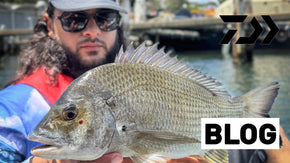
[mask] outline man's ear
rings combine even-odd
[[[48,35],[50,38],[53,38],[53,33],[54,35],[52,28],[52,20],[46,12],[43,16],[43,17],[45,20],[47,25]]]

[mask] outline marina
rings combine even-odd
[[[237,9],[233,7],[235,0],[228,0],[219,5],[214,11],[210,10],[204,10],[204,12],[194,10],[189,13],[185,14],[188,10],[181,9],[183,15],[177,15],[172,12],[164,11],[159,11],[154,16],[146,18],[146,12],[142,8],[147,2],[142,0],[138,3],[133,4],[126,1],[118,0],[130,12],[126,15],[123,15],[124,27],[129,42],[134,41],[139,43],[146,41],[150,43],[159,42],[161,46],[166,46],[176,51],[199,50],[205,51],[208,50],[221,50],[222,46],[220,43],[227,31],[235,28],[232,23],[224,23],[219,15],[232,15],[235,10],[242,10],[240,15],[247,15],[247,19],[242,24],[248,31],[243,31],[240,29],[237,31],[242,33],[235,34],[243,36],[245,32],[252,33],[254,28],[248,25],[253,18],[256,18],[264,30],[255,44],[255,49],[285,49],[285,47],[289,47],[290,41],[290,4],[282,0],[265,1],[257,0],[252,0],[251,4],[246,3],[244,8]],[[40,15],[42,15],[47,5],[45,1],[38,0],[36,4],[18,4],[0,3],[0,15],[4,18],[0,20],[0,52],[14,51],[10,49],[18,48],[26,41],[33,31],[33,26]],[[278,34],[274,37],[272,46],[260,46],[260,41],[264,39],[270,30],[268,26],[262,18],[262,15],[268,15],[279,29]],[[234,47],[238,46],[233,43],[230,44]]]

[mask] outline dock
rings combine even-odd
[[[143,21],[135,21],[124,18],[128,23],[123,23],[129,27],[127,27],[128,35],[132,37],[131,41],[138,41],[139,43],[147,39],[151,39],[152,42],[159,42],[161,37],[170,37],[173,41],[173,39],[194,40],[199,40],[203,41],[207,39],[211,40],[209,35],[215,34],[219,40],[214,40],[214,44],[218,44],[218,42],[223,36],[227,26],[217,14],[216,16],[206,17],[199,17],[183,19],[176,19],[172,18],[168,19],[155,19],[155,18]],[[39,16],[39,11],[46,11],[42,8],[44,8],[45,4],[30,4],[20,5],[14,6],[6,4],[0,2],[0,6],[2,6],[2,8],[5,18],[0,21],[0,42],[4,43],[8,41],[7,37],[14,38],[18,37],[20,38],[29,35],[33,34],[33,26],[37,19],[37,15]],[[278,22],[290,22],[290,12],[286,13],[268,13],[265,15],[269,15],[275,23]],[[245,23],[246,23],[252,20],[252,17],[255,17],[260,23],[264,22],[261,16],[263,14],[247,14],[248,16]],[[0,51],[2,51],[4,47],[0,47]],[[24,14],[22,13],[29,13],[28,16]],[[141,10],[135,10],[139,12],[140,14]],[[140,8],[144,7],[142,4]],[[20,22],[26,22],[24,23],[18,23]],[[123,1],[124,3],[128,1]],[[136,18],[136,12],[135,15]]]
[[[207,28],[218,25],[223,25],[225,24],[221,19],[220,17],[205,17],[207,18],[191,19],[174,20],[154,21],[150,21],[134,23],[135,22],[130,23],[130,30],[134,31],[135,30],[145,30],[155,28],[161,28],[182,29],[192,29],[203,28]],[[280,14],[268,14],[273,20],[274,22],[281,21],[290,21],[290,13],[282,13]],[[248,18],[255,17],[258,21],[262,21],[261,15],[257,15],[251,14],[252,15],[248,15],[248,17],[244,23],[248,23],[251,19]]]
[[[13,53],[18,50],[21,45],[28,40],[28,39],[33,33],[33,28],[39,16],[44,14],[47,5],[45,1],[37,1],[37,3],[10,3],[0,2],[0,17],[1,15],[0,24],[0,55],[7,53]]]
[[[31,29],[13,29],[15,30],[10,29],[8,30],[0,30],[0,36],[12,36],[25,35],[29,35],[33,34],[33,30]]]
[[[222,25],[226,25],[225,24],[221,19],[220,17],[209,17],[207,18],[193,19],[173,20],[175,19],[171,20],[158,21],[158,22],[154,21],[138,22],[139,23],[131,22],[130,22],[129,26],[129,30],[132,31],[146,30],[157,29],[187,29],[187,30],[191,29],[206,28],[210,28],[214,26]],[[0,30],[0,36],[17,35],[28,35],[33,33],[33,29],[8,29],[6,30]],[[283,21],[290,21],[290,13],[284,13],[280,14],[272,14],[268,15],[273,19],[274,22]],[[255,17],[258,21],[263,21],[263,20],[260,15],[248,15],[248,18],[247,18],[245,23],[249,22],[251,17]]]

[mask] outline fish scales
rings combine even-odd
[[[72,82],[56,103],[52,107],[49,112],[29,135],[29,140],[34,140],[48,145],[34,148],[31,153],[42,158],[55,159],[94,160],[106,153],[119,152],[125,157],[129,157],[135,162],[143,162],[160,160],[160,158],[180,158],[192,155],[200,155],[209,162],[228,162],[227,150],[201,150],[201,118],[208,118],[227,117],[231,118],[240,117],[267,117],[273,103],[278,93],[279,86],[278,82],[273,82],[255,89],[240,97],[231,97],[225,89],[221,87],[221,83],[197,70],[191,68],[175,58],[170,57],[163,49],[158,49],[156,44],[148,48],[143,43],[135,50],[132,44],[124,53],[121,49],[114,63],[102,65],[87,72]]]
[[[113,64],[101,67],[94,72],[92,80],[111,90],[113,95],[116,99],[116,103],[121,103],[126,105],[126,111],[122,111],[125,113],[130,113],[141,128],[151,130],[158,130],[171,131],[193,137],[200,133],[200,130],[193,131],[193,128],[200,126],[200,117],[224,117],[229,111],[229,107],[231,114],[228,116],[235,117],[240,117],[242,114],[242,109],[234,105],[227,100],[215,96],[203,87],[197,87],[195,82],[182,76],[148,66],[144,64],[120,63],[122,64]],[[122,79],[116,80],[112,82],[107,82],[111,79],[117,78],[122,75]],[[165,124],[167,126],[159,125],[161,124]],[[125,115],[119,116],[124,118]],[[183,131],[184,127],[187,131]],[[185,118],[189,121],[184,121]]]

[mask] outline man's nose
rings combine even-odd
[[[91,37],[91,39],[93,39],[101,34],[102,32],[98,26],[97,25],[94,19],[92,18],[91,18],[88,23],[86,27],[83,32],[83,35],[87,37]]]

